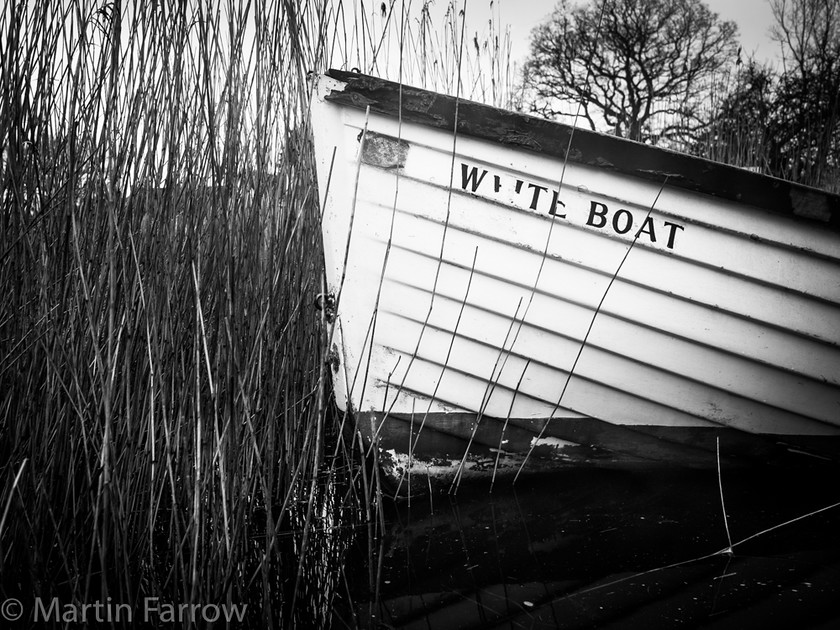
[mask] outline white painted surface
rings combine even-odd
[[[323,79],[313,114],[322,204],[328,283],[337,295],[341,367],[335,379],[340,404],[349,397],[354,409],[402,412],[470,411],[500,417],[590,416],[619,424],[679,426],[725,425],[751,432],[840,435],[840,234],[698,194],[571,163],[566,166],[542,156],[468,138],[453,135],[331,105],[322,95],[344,84]],[[360,163],[360,134],[365,130],[400,138],[409,145],[404,169],[386,169]],[[462,164],[488,171],[474,192],[462,189]],[[620,208],[632,214],[635,227],[621,236],[609,221]],[[594,202],[609,207],[605,228],[587,225]],[[566,218],[553,220],[548,213],[552,192],[558,188]],[[545,187],[534,202],[534,186]],[[632,238],[643,224],[648,230]]]

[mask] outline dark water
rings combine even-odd
[[[680,627],[743,628],[840,628],[840,506],[745,540],[757,533],[840,501],[840,485],[825,471],[724,473],[723,486],[729,531],[723,518],[717,473],[574,471],[493,491],[461,489],[457,496],[414,497],[410,506],[405,502],[386,505],[385,536],[360,537],[348,569],[351,606],[336,615],[334,627],[413,628],[658,628]],[[725,552],[731,536],[733,554]]]

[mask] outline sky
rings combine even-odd
[[[771,40],[769,32],[773,24],[773,19],[768,0],[704,0],[708,7],[724,20],[733,20],[738,26],[745,60],[753,53],[758,61],[776,64],[778,60],[778,44]],[[510,26],[512,46],[512,55],[519,65],[528,54],[531,30],[554,9],[557,0],[494,0],[494,12],[498,12],[501,23]],[[490,0],[467,0],[468,20],[486,24]]]

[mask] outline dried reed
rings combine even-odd
[[[325,362],[329,323],[310,306],[323,285],[318,201],[309,128],[310,71],[346,66],[443,90],[458,88],[456,51],[452,39],[464,17],[451,2],[442,25],[434,24],[428,0],[418,9],[396,3],[343,2],[338,0],[184,3],[138,3],[34,0],[5,5],[0,14],[0,112],[2,228],[0,238],[0,464],[0,565],[2,594],[24,600],[58,597],[64,602],[114,601],[135,606],[147,596],[178,604],[247,603],[249,619],[275,625],[328,624],[348,540],[341,527],[377,519],[371,514],[377,476],[364,474],[361,492],[355,489],[350,460],[356,441],[343,442],[342,419],[332,412]],[[464,95],[503,104],[512,81],[506,61],[510,40],[492,31],[463,61],[474,74]]]

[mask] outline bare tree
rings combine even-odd
[[[836,189],[840,166],[840,0],[771,0],[771,6],[776,22],[773,34],[782,47],[785,71],[780,80],[776,98],[777,108],[776,114],[783,126],[792,131],[786,147],[787,167],[795,179],[815,185]]]
[[[840,64],[840,0],[770,0],[771,9],[776,22],[772,32],[775,39],[781,44],[786,70],[797,72],[802,75],[814,73],[819,74]]]
[[[550,17],[533,31],[531,54],[525,68],[525,82],[532,96],[529,103],[531,111],[555,118],[569,102],[578,103],[593,130],[605,124],[617,135],[643,141],[686,134],[700,124],[704,98],[708,96],[716,76],[737,54],[737,27],[733,22],[723,21],[700,0],[604,0],[581,6],[562,0]]]
[[[758,168],[769,174],[834,191],[840,190],[840,0],[771,0],[770,5],[776,21],[773,33],[780,45],[784,63],[781,72],[752,63],[740,68],[729,91],[718,103],[708,125],[688,149],[693,152],[726,162]]]

